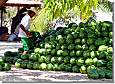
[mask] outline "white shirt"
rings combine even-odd
[[[30,28],[30,17],[27,13],[22,19],[20,23],[21,24],[24,26],[25,30],[29,30]],[[20,28],[19,27],[19,32],[18,37],[27,37],[26,33]]]

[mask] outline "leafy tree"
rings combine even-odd
[[[33,22],[36,25],[32,27],[34,28],[35,26],[40,30],[41,28],[41,31],[45,29],[44,28],[46,29],[48,27],[46,27],[48,24],[49,23],[55,19],[59,17],[66,18],[70,17],[69,16],[69,13],[72,11],[74,13],[79,17],[80,17],[81,21],[85,22],[86,21],[87,21],[89,17],[91,17],[93,13],[92,10],[94,10],[98,8],[100,4],[103,4],[103,7],[105,7],[109,9],[110,9],[110,2],[109,4],[108,0],[44,0],[43,3],[44,1],[44,6],[39,12],[39,16],[37,16]]]

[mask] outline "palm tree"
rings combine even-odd
[[[70,11],[72,11],[75,15],[76,13],[76,16],[80,17],[80,18],[82,22],[86,22],[89,18],[90,17],[92,16],[93,12],[92,10],[96,10],[98,8],[103,8],[101,9],[105,8],[104,9],[106,8],[106,11],[112,11],[111,3],[107,0],[44,0],[43,3],[44,1],[44,6],[39,12],[39,17],[38,15],[34,21],[33,20],[34,26],[33,28],[35,28],[35,27],[40,30],[41,29],[42,31],[45,27],[45,29],[48,27],[46,27],[48,23],[59,17],[68,18],[69,16]]]

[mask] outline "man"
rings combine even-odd
[[[22,54],[24,55],[28,53],[29,49],[33,48],[34,47],[32,43],[29,38],[30,34],[29,30],[30,28],[30,21],[32,17],[36,14],[34,11],[30,10],[28,10],[28,12],[22,19],[19,25],[19,32],[18,37],[22,38],[21,39],[22,45],[23,43],[23,48],[24,52]]]
[[[15,17],[12,18],[11,30],[11,34],[8,39],[8,41],[11,41],[18,40],[17,36],[19,31],[18,27],[19,29],[19,23],[20,23],[22,18],[27,14],[24,13],[28,11],[26,10],[30,8],[28,7],[24,7],[18,11]]]

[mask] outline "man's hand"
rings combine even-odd
[[[27,31],[26,33],[27,37],[32,37],[32,36],[31,32]]]

